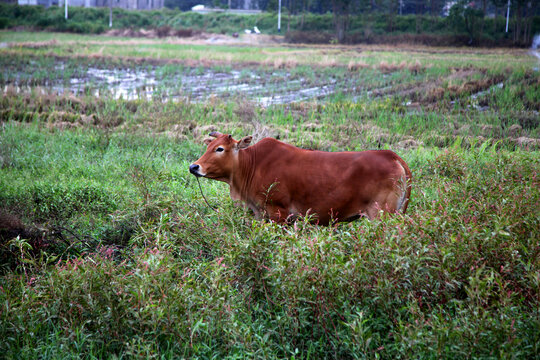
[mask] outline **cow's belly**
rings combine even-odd
[[[364,216],[371,218],[376,217],[380,210],[394,212],[395,208],[395,200],[397,193],[396,182],[402,175],[394,164],[395,160],[389,159],[383,154],[378,155],[374,154],[368,161],[360,154],[348,154],[337,156],[326,155],[314,161],[307,159],[301,162],[288,161],[278,166],[274,164],[272,173],[263,172],[259,174],[265,186],[259,188],[259,199],[258,203],[270,213],[280,211],[294,216],[315,214],[320,223],[327,223],[333,220],[345,221]]]
[[[327,223],[333,220],[346,221],[354,220],[363,216],[368,216],[368,210],[370,203],[365,201],[350,199],[350,201],[346,203],[330,203],[322,205],[303,203],[293,203],[288,207],[289,214],[295,217],[307,215],[311,215],[321,223]]]
[[[286,207],[290,214],[298,215],[317,214],[317,218],[323,223],[327,223],[333,220],[345,221],[354,219],[365,216],[372,218],[376,216],[379,210],[388,210],[393,211],[393,205],[388,203],[389,200],[396,191],[394,183],[391,179],[387,178],[376,181],[370,181],[362,184],[352,181],[348,181],[340,183],[319,184],[315,187],[310,187],[308,183],[300,187],[289,189],[290,199]]]

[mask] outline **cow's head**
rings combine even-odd
[[[252,136],[247,136],[239,141],[233,139],[231,135],[222,134],[218,132],[213,132],[208,135],[215,139],[205,139],[204,142],[208,146],[206,152],[197,161],[190,165],[189,170],[192,174],[198,177],[202,176],[208,178],[227,182],[230,178],[234,162],[238,154],[238,151],[247,147],[251,144]]]

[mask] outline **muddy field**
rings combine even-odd
[[[155,98],[164,101],[185,101],[204,102],[214,96],[223,100],[238,97],[251,100],[264,106],[311,100],[324,99],[338,92],[349,93],[357,93],[353,84],[342,81],[338,84],[337,79],[330,77],[323,79],[309,79],[298,75],[289,81],[291,74],[285,71],[258,71],[251,69],[245,70],[200,68],[180,68],[171,73],[166,73],[159,67],[127,69],[123,68],[102,68],[91,66],[74,76],[65,76],[61,79],[48,79],[39,84],[27,85],[23,79],[32,77],[33,73],[21,71],[15,74],[5,75],[8,79],[4,82],[4,91],[10,89],[21,93],[30,92],[38,86],[40,91],[46,93],[86,95],[101,97],[111,96],[116,99],[137,100],[150,100]],[[53,71],[62,74],[65,63],[55,63]]]
[[[292,48],[271,44],[260,47],[201,45],[200,35],[180,43],[165,41],[98,37],[83,43],[79,40],[23,42],[10,42],[1,60],[0,82],[4,95],[4,107],[2,114],[13,119],[25,119],[40,116],[56,120],[52,126],[87,126],[89,117],[98,123],[107,122],[108,115],[101,113],[64,111],[42,114],[41,104],[36,108],[29,104],[46,102],[54,104],[70,98],[77,98],[84,103],[99,99],[103,102],[111,101],[191,104],[238,103],[240,108],[232,112],[241,114],[242,128],[248,123],[257,124],[250,131],[266,128],[268,133],[286,136],[304,124],[275,125],[260,118],[261,109],[286,105],[293,120],[315,125],[316,130],[307,137],[319,142],[318,147],[329,148],[346,145],[348,140],[333,141],[319,131],[322,127],[316,109],[322,106],[345,102],[362,111],[350,115],[351,119],[341,120],[330,127],[331,138],[339,139],[345,122],[346,133],[359,127],[350,120],[360,117],[369,123],[363,125],[380,146],[383,140],[405,147],[416,147],[421,144],[438,144],[443,146],[454,138],[463,137],[473,142],[502,141],[521,146],[539,147],[540,78],[537,68],[538,62],[531,52],[514,50],[506,54],[501,50],[445,49],[400,47],[391,52],[389,47],[300,47]],[[178,124],[166,129],[155,120],[144,125],[164,133],[198,137],[196,126]],[[382,124],[384,117],[391,117],[404,116],[402,126],[409,128],[408,133],[396,136]],[[211,123],[220,124],[226,129],[239,127],[217,116]],[[113,115],[112,126],[127,126],[124,116]],[[429,131],[422,133],[420,129],[419,122],[429,124]],[[144,54],[156,51],[159,56],[132,56],[136,53]],[[27,99],[21,105],[17,99]]]
[[[389,63],[384,61],[371,65],[361,61],[350,61],[345,67],[331,61],[327,67],[299,65],[277,60],[261,67],[250,66],[243,68],[233,65],[208,67],[202,66],[186,66],[182,64],[146,65],[125,63],[120,67],[106,60],[96,61],[82,67],[73,60],[53,58],[43,62],[36,58],[20,63],[17,55],[3,59],[3,70],[0,74],[0,84],[5,92],[27,93],[36,90],[43,93],[86,95],[131,100],[144,100],[157,99],[161,101],[187,101],[204,102],[211,98],[229,99],[242,98],[264,106],[312,101],[327,101],[337,97],[355,102],[364,99],[395,97],[403,100],[403,105],[414,109],[420,106],[434,107],[442,100],[461,101],[480,111],[490,110],[489,94],[505,88],[505,79],[509,71],[492,74],[488,69],[469,66],[463,67],[452,67],[442,74],[431,70],[431,65],[424,65],[417,61],[413,63]],[[533,114],[538,114],[539,102],[533,98],[526,97],[526,110],[531,110]],[[534,83],[537,71],[533,69],[526,77],[526,83]]]

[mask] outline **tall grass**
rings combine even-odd
[[[329,76],[348,82],[363,80],[371,95],[354,99],[342,93],[325,102],[303,102],[263,108],[245,99],[211,99],[205,102],[115,99],[106,97],[60,95],[36,91],[22,93],[9,88],[2,93],[0,123],[0,350],[4,358],[520,358],[535,358],[540,351],[539,293],[540,253],[538,122],[535,117],[538,84],[533,72],[515,64],[507,70],[443,66],[415,74],[405,66],[386,75],[374,68],[348,69],[345,61],[343,67],[320,69],[297,66],[278,74],[282,80],[304,78],[314,82]],[[218,211],[208,208],[187,166],[205,150],[201,140],[213,129],[235,135],[278,136],[286,142],[308,148],[339,151],[392,148],[407,161],[413,172],[413,194],[407,214],[322,227],[300,221],[288,226],[256,220],[248,210],[234,205],[224,184],[202,179],[203,193]],[[470,89],[487,79],[495,80],[504,75],[504,87],[493,87],[481,97],[472,99]],[[185,68],[170,64],[151,68],[165,78],[184,72]],[[259,75],[270,70],[256,68]],[[490,106],[482,111],[473,106]]]
[[[107,355],[227,357],[236,355],[262,357],[417,357],[506,356],[527,357],[538,352],[538,216],[538,151],[510,150],[486,142],[471,152],[458,140],[449,149],[419,149],[400,152],[414,170],[415,183],[409,215],[321,228],[301,222],[289,227],[254,221],[249,213],[233,206],[223,185],[203,181],[204,190],[211,203],[219,204],[218,214],[207,208],[186,168],[202,151],[202,147],[184,139],[179,142],[160,135],[94,129],[57,131],[37,119],[25,126],[12,122],[4,123],[2,133],[3,162],[0,186],[4,208],[21,216],[26,224],[38,224],[46,231],[44,241],[28,248],[24,239],[5,240],[1,248],[6,261],[1,280],[3,351],[8,357],[67,354],[100,357]],[[333,118],[344,106],[336,103],[326,117]],[[54,228],[62,233],[68,245],[47,231]],[[198,105],[191,105],[193,117],[205,112]]]

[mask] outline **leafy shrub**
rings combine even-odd
[[[37,184],[31,191],[31,195],[34,206],[34,211],[37,219],[43,220],[56,219],[64,217],[69,217],[74,212],[111,212],[115,210],[115,206],[114,197],[103,189],[92,185],[83,185],[59,186],[48,184]]]
[[[66,26],[66,20],[63,15],[57,12],[55,13],[48,13],[44,16],[40,17],[36,19],[35,26],[42,28],[44,28],[57,27],[62,28]]]

